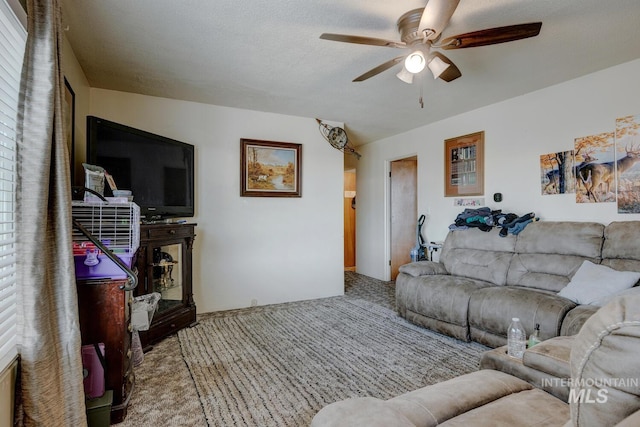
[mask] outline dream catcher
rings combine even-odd
[[[332,127],[321,121],[320,119],[316,119],[319,125],[320,131],[326,140],[335,148],[345,153],[351,154],[355,156],[359,159],[361,155],[355,151],[352,147],[348,146],[349,141],[345,130],[339,127]]]

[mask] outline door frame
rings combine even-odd
[[[353,242],[354,250],[354,266],[348,266],[351,267],[355,267],[357,270],[357,213],[354,218],[355,226],[354,230],[355,241]],[[343,170],[343,177],[348,173],[353,173],[355,179],[356,185],[356,189],[354,190],[355,196],[353,197],[357,197],[357,168],[351,168]],[[346,219],[343,212],[343,231],[346,235]],[[346,187],[344,179],[343,182],[343,195],[347,192]],[[343,246],[343,260],[347,251],[346,246]],[[344,201],[345,197],[343,199],[343,208],[344,206]],[[345,266],[345,270],[348,268]]]
[[[384,201],[385,205],[384,214],[384,277],[386,281],[390,281],[391,277],[391,267],[390,263],[391,259],[391,181],[390,177],[391,169],[391,163],[395,161],[411,158],[415,157],[417,162],[416,169],[416,192],[417,204],[419,207],[419,181],[418,177],[419,173],[419,157],[417,152],[402,155],[385,160],[384,181]]]

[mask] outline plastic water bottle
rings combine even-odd
[[[416,248],[412,248],[410,252],[410,256],[411,262],[417,262],[418,260],[418,251]]]
[[[514,317],[509,327],[508,332],[508,355],[512,357],[521,359],[526,348],[526,333],[519,319]]]

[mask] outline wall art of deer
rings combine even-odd
[[[602,201],[611,190],[615,178],[619,178],[620,174],[631,168],[636,162],[640,161],[640,147],[625,146],[626,155],[614,162],[613,161],[600,163],[590,163],[581,167],[577,175],[580,181],[586,190],[589,200],[592,198],[596,202]],[[604,186],[605,190],[598,195],[596,193],[601,189],[599,188]]]
[[[584,184],[581,179],[579,179],[580,175],[580,171],[587,165],[592,163],[598,160],[597,158],[593,157],[594,149],[589,150],[585,150],[585,152],[582,156],[583,160],[581,163],[575,165],[573,171],[576,182],[576,191],[578,191],[578,188],[582,186],[584,189]],[[578,149],[575,154],[576,158],[577,157],[581,149]]]
[[[548,181],[543,190],[544,193],[549,194],[553,192],[557,193],[559,190],[560,172],[557,168],[549,171],[546,174]],[[597,160],[596,158],[592,157],[594,150],[588,150],[582,155],[583,161],[573,167],[573,175],[577,178],[580,170],[584,166],[589,163],[593,162]],[[580,150],[578,150],[575,154],[576,158]]]

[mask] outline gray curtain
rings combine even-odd
[[[71,225],[70,164],[63,126],[63,99],[64,81],[60,67],[63,42],[61,31],[61,13],[57,0],[27,0],[28,32],[18,115],[17,201],[18,311],[18,349],[20,357],[19,385],[16,412],[18,424],[28,426],[86,426],[86,420],[82,378],[81,343],[72,252]]]

